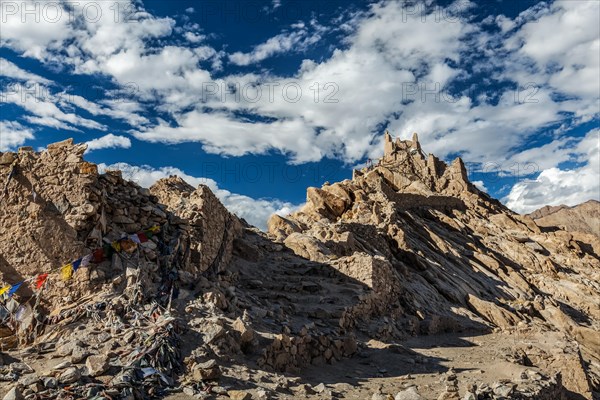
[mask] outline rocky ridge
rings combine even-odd
[[[409,141],[394,140],[386,134],[384,156],[376,166],[355,172],[353,179],[317,188],[309,188],[305,208],[285,218],[275,215],[269,222],[269,234],[303,257],[328,264],[372,288],[379,295],[389,294],[374,311],[378,315],[394,317],[385,323],[367,312],[368,319],[356,322],[358,327],[372,335],[396,337],[405,333],[421,335],[443,332],[499,329],[509,332],[552,330],[562,332],[578,345],[569,362],[578,365],[577,372],[564,370],[563,385],[590,398],[592,390],[598,391],[599,373],[598,369],[600,314],[600,275],[600,239],[591,235],[578,235],[560,229],[546,233],[529,217],[516,214],[473,186],[468,180],[462,159],[457,158],[449,166],[432,155],[424,155],[416,135]]]
[[[548,229],[560,229],[572,232],[579,232],[585,234],[590,234],[600,236],[600,202],[595,200],[591,200],[576,206],[570,207],[565,205],[555,206],[546,206],[531,213],[529,215],[536,223],[539,226]]]
[[[272,216],[268,235],[246,224],[228,212],[206,186],[192,187],[176,176],[161,180],[148,190],[126,181],[115,171],[98,174],[96,166],[82,160],[85,147],[68,141],[52,145],[40,154],[24,147],[17,153],[0,154],[0,184],[6,184],[10,169],[17,168],[2,200],[0,232],[0,281],[10,284],[39,273],[148,226],[159,225],[162,231],[131,253],[117,253],[111,259],[78,271],[70,282],[55,279],[41,292],[23,289],[7,301],[0,328],[0,389],[31,398],[214,398],[225,399],[308,398],[405,399],[428,398],[591,398],[599,389],[600,366],[598,349],[600,248],[597,238],[576,236],[560,229],[548,232],[539,228],[530,217],[516,215],[469,183],[463,163],[459,158],[449,165],[423,152],[416,136],[410,141],[395,141],[387,135],[383,160],[375,167],[355,171],[353,179],[308,190],[306,207],[288,217]]]

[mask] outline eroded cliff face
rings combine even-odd
[[[573,234],[559,229],[552,232],[542,231],[529,216],[517,215],[469,183],[463,162],[458,158],[448,166],[432,155],[424,155],[416,136],[410,141],[392,141],[388,134],[385,143],[385,155],[376,166],[354,172],[353,179],[308,190],[306,206],[287,217],[273,216],[269,223],[270,235],[303,257],[329,265],[371,287],[383,307],[377,307],[378,315],[394,315],[391,327],[379,327],[381,332],[399,331],[419,334],[491,328],[512,331],[523,329],[560,331],[579,343],[587,360],[597,363],[600,352],[599,330],[600,326],[600,242],[597,237]],[[598,386],[598,366],[588,371],[594,384]],[[374,268],[383,263],[387,266]]]

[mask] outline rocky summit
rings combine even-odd
[[[117,170],[99,174],[97,166],[84,160],[85,145],[75,145],[71,140],[51,145],[40,153],[24,147],[16,153],[0,153],[0,291],[0,395],[7,399],[352,399],[362,400],[471,399],[594,399],[600,396],[600,239],[594,230],[572,230],[568,224],[535,222],[557,212],[522,217],[470,184],[461,158],[449,164],[423,152],[416,133],[410,141],[394,140],[386,133],[383,156],[376,164],[354,171],[352,179],[308,189],[305,207],[287,216],[272,215],[265,234],[229,212],[206,185],[195,188],[176,176],[160,180],[149,189],[125,180]]]

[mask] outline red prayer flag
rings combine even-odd
[[[93,252],[93,260],[92,262],[97,264],[102,262],[105,259],[104,254],[104,250],[101,248],[97,249]]]
[[[45,273],[40,275],[39,275],[36,280],[36,289],[40,289],[44,284],[47,279],[48,275],[49,274]]]
[[[148,239],[145,233],[144,232],[140,232],[138,233],[137,234],[139,239],[141,243],[144,243],[148,241]]]

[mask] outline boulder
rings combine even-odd
[[[3,398],[3,400],[24,400],[25,398],[19,389],[15,387],[10,390]]]
[[[423,400],[425,399],[421,396],[419,394],[416,387],[412,386],[402,391],[398,392],[394,398],[394,400]]]
[[[221,377],[221,370],[216,361],[214,360],[210,360],[203,363],[197,364],[193,367],[192,372],[193,377],[196,381],[213,380],[217,379]]]
[[[69,384],[77,382],[81,377],[81,373],[79,369],[75,367],[70,367],[65,370],[59,375],[58,379],[61,384]]]
[[[348,202],[332,193],[313,187],[309,187],[307,190],[307,203],[304,209],[305,212],[310,213],[314,212],[330,219],[335,219],[343,214],[349,204]]]
[[[267,224],[268,232],[272,235],[278,240],[283,240],[287,237],[293,233],[302,231],[294,222],[287,219],[276,214],[273,214],[269,219]]]
[[[107,371],[109,367],[109,363],[107,357],[102,355],[94,355],[88,357],[86,361],[86,365],[89,375],[94,377],[99,376],[103,374]]]

